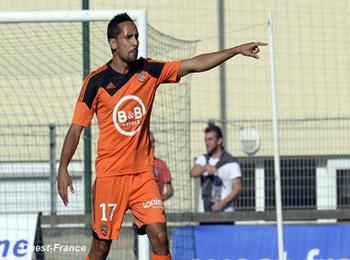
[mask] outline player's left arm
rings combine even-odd
[[[228,204],[237,199],[241,192],[242,188],[242,181],[241,177],[237,177],[232,180],[232,191],[223,199],[219,201],[215,201],[212,207],[212,211],[216,212],[220,211]]]
[[[203,54],[194,57],[186,60],[182,60],[178,73],[178,77],[180,78],[187,75],[191,73],[207,71],[219,65],[229,59],[239,54],[246,56],[251,57],[258,59],[259,58],[258,54],[260,51],[259,46],[266,46],[268,43],[258,42],[250,42],[252,43],[247,43],[230,48],[221,51]]]

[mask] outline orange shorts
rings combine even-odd
[[[96,178],[92,192],[92,229],[97,234],[98,238],[102,239],[115,240],[119,238],[122,221],[126,211],[130,209],[134,217],[135,224],[140,227],[146,224],[155,223],[166,223],[164,210],[159,189],[153,171],[148,171],[133,175],[125,175]]]

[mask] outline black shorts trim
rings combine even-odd
[[[99,238],[96,232],[92,229],[92,237],[97,240],[101,241],[105,241],[108,242],[113,241],[108,239],[103,239]]]

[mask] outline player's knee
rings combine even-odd
[[[97,242],[95,245],[95,249],[99,255],[104,255],[108,254],[108,253],[110,249],[110,245],[108,243],[102,242]]]
[[[166,226],[164,224],[156,223],[154,224],[148,224],[146,228],[147,234],[151,242],[152,247],[156,254],[157,253],[166,253],[168,249],[168,239],[166,230]]]
[[[166,231],[162,231],[164,230],[157,232],[154,234],[153,235],[151,239],[159,246],[164,247],[166,245],[167,245],[168,240],[167,239],[167,235]]]
[[[158,241],[162,243],[166,243],[167,241],[167,235],[166,231],[162,231],[158,233],[157,233],[156,237]]]
[[[147,225],[146,229],[146,233],[150,236],[156,238],[158,237],[158,235],[162,236],[162,234],[166,232],[165,227],[164,228],[162,224],[158,224],[159,223],[155,224],[151,224]]]

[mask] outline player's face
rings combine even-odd
[[[219,138],[215,132],[209,132],[205,134],[205,141],[206,149],[208,154],[212,154],[216,152],[219,149],[221,149],[222,143],[222,138]]]
[[[111,48],[116,50],[115,54],[123,61],[127,63],[133,62],[133,61],[137,60],[139,43],[139,39],[138,38],[139,36],[137,28],[134,22],[128,21],[124,21],[126,22],[121,23],[118,25],[120,28],[121,32],[120,32],[115,40],[110,42]]]

